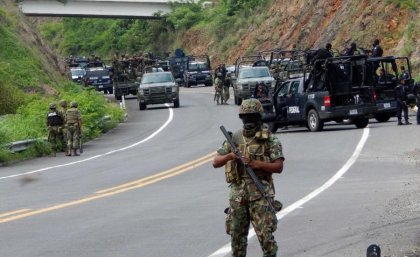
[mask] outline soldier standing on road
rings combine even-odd
[[[62,118],[63,116],[63,123],[60,129],[60,137],[62,149],[61,150],[67,154],[67,130],[64,123],[64,119],[66,114],[67,108],[67,101],[63,99],[64,100],[60,100],[59,105],[60,105],[60,109],[58,111],[61,116]]]
[[[229,89],[230,85],[230,83],[227,79],[227,70],[224,63],[221,66],[221,70],[220,68],[222,79],[222,86],[223,84],[222,90],[223,88],[222,97],[223,95],[222,104],[227,104],[227,102],[230,97]]]
[[[398,125],[403,125],[402,120],[402,112],[404,112],[405,125],[408,125],[412,124],[408,121],[408,112],[407,99],[408,89],[406,85],[405,86],[405,81],[404,79],[400,79],[400,83],[395,88],[395,97],[397,101],[397,111]]]
[[[222,95],[223,86],[221,78],[218,76],[216,76],[214,81],[215,95],[214,99],[219,106],[220,102],[223,104],[223,93]]]
[[[246,257],[247,237],[251,222],[255,230],[265,257],[275,257],[278,249],[277,244],[274,238],[273,234],[277,227],[277,221],[276,214],[269,208],[269,204],[265,198],[261,195],[256,186],[244,169],[236,160],[236,155],[232,151],[226,140],[219,149],[213,161],[213,167],[218,168],[225,165],[226,171],[226,179],[230,186],[230,190],[228,216],[226,220],[226,231],[231,237],[232,257]],[[240,108],[239,115],[243,123],[243,128],[234,133],[232,137],[233,141],[244,156],[245,163],[251,167],[263,185],[268,196],[272,199],[274,198],[274,188],[272,174],[282,172],[284,158],[280,141],[264,127],[261,119],[263,112],[263,108],[260,102],[256,99],[248,99],[243,101]]]
[[[78,107],[78,105],[76,101],[72,101],[70,105],[71,108],[66,111],[65,119],[65,123],[67,130],[67,155],[69,156],[73,155],[74,156],[79,156],[79,153],[78,155],[77,150],[79,147],[79,143],[80,135],[82,131],[82,123],[81,114],[77,107]]]
[[[57,111],[55,103],[51,103],[49,106],[49,111],[47,115],[48,138],[48,141],[51,147],[52,153],[54,157],[56,156],[56,152],[58,149],[60,138],[60,129],[63,125],[63,115],[62,117],[58,111]]]

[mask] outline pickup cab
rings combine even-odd
[[[268,123],[272,132],[275,132],[279,126],[294,125],[304,125],[311,131],[319,131],[323,129],[325,122],[333,121],[340,122],[346,119],[351,120],[357,128],[363,128],[367,126],[369,122],[369,116],[373,114],[377,109],[375,101],[376,95],[372,87],[366,86],[363,84],[364,68],[366,57],[362,56],[355,57],[337,58],[331,58],[322,61],[323,63],[315,64],[312,72],[309,76],[306,74],[300,78],[290,79],[277,86],[272,96],[272,101],[274,109],[274,114],[267,114],[264,119]]]
[[[171,72],[155,72],[151,73],[145,73],[142,78],[139,86],[137,95],[139,103],[139,109],[144,111],[147,107],[147,105],[154,104],[158,104],[173,103],[174,108],[178,108],[180,104],[179,97],[179,87],[174,78]]]

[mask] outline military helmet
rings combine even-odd
[[[260,101],[254,98],[249,99],[243,100],[242,104],[241,104],[239,112],[239,116],[246,114],[258,114],[262,115],[264,111],[262,105]]]
[[[49,106],[50,109],[56,109],[56,104],[54,103],[50,103]]]
[[[62,100],[61,99],[59,103],[61,107],[66,108],[67,106],[67,101],[63,99]]]
[[[70,106],[73,107],[77,107],[78,105],[76,101],[72,101]]]

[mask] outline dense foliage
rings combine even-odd
[[[0,7],[0,111],[0,164],[8,161],[36,156],[48,153],[49,148],[42,139],[47,136],[46,118],[49,102],[57,102],[62,98],[69,102],[73,100],[78,101],[84,119],[84,138],[94,138],[123,120],[123,112],[117,105],[107,103],[103,96],[94,90],[82,88],[74,83],[68,82],[66,78],[57,79],[54,74],[50,74],[43,64],[41,51],[32,45],[28,45],[18,32],[23,30],[20,26],[22,22],[17,15],[5,10]],[[27,151],[18,154],[9,152],[6,145],[12,142],[27,139],[40,139],[40,143],[36,144]],[[110,116],[110,122],[103,122],[103,116]]]
[[[43,23],[39,28],[48,42],[52,42],[52,46],[63,55],[83,55],[87,56],[93,54],[108,58],[116,52],[128,54],[136,54],[144,52],[151,52],[161,55],[171,51],[180,46],[176,39],[185,31],[195,26],[211,34],[221,41],[225,35],[233,34],[241,27],[245,27],[254,20],[244,18],[249,16],[262,7],[271,0],[221,0],[218,4],[212,7],[204,7],[202,3],[197,3],[190,1],[186,4],[172,3],[173,12],[163,16],[156,14],[157,19],[146,20],[128,19],[103,19],[81,18],[65,18],[60,22]],[[234,40],[228,35],[226,41],[238,41],[238,36]],[[222,47],[225,52],[227,47]]]

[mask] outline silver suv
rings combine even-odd
[[[275,86],[275,80],[271,74],[267,66],[243,66],[238,69],[236,78],[233,82],[235,104],[240,105],[243,99],[247,99],[251,97],[255,89],[256,83],[263,82],[271,93]]]
[[[179,107],[179,87],[175,81],[173,77],[171,72],[154,72],[152,73],[145,73],[142,78],[139,86],[137,95],[139,103],[139,109],[144,111],[147,107],[147,105],[156,104],[173,103],[175,109]]]

